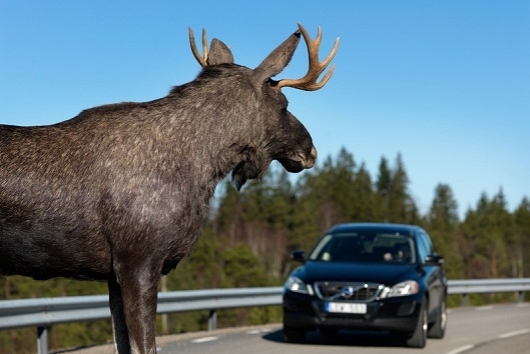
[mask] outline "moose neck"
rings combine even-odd
[[[200,165],[195,166],[198,179],[210,185],[203,187],[212,188],[231,171],[234,171],[234,181],[239,189],[247,179],[260,178],[265,172],[272,158],[267,150],[270,131],[267,121],[267,110],[263,108],[255,88],[245,78],[249,69],[230,65],[220,65],[206,70],[193,82],[173,89],[166,99],[169,105],[175,104],[175,110],[170,114],[167,132],[179,141],[178,146],[187,150],[174,152],[193,155],[192,161],[201,161]],[[240,71],[240,75],[234,75],[234,71]]]

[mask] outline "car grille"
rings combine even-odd
[[[367,302],[376,299],[384,287],[382,284],[374,283],[358,283],[336,282],[316,282],[314,286],[316,294],[322,299],[328,301],[344,300],[365,301]]]

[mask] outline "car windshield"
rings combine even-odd
[[[310,253],[309,259],[313,261],[334,262],[366,262],[389,263],[415,263],[414,240],[410,237],[394,233],[342,233],[324,235]]]

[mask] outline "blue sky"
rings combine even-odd
[[[410,191],[423,213],[429,208],[437,183],[446,183],[451,187],[458,202],[461,216],[470,207],[474,208],[483,191],[491,198],[502,189],[512,211],[530,191],[530,1],[289,1],[113,1],[55,1],[1,0],[0,5],[0,124],[45,125],[71,118],[85,108],[122,101],[145,101],[165,96],[171,87],[192,80],[200,69],[189,51],[187,33],[189,25],[198,35],[203,27],[207,29],[209,38],[218,37],[230,46],[238,64],[254,67],[302,23],[314,37],[320,24],[324,35],[321,58],[330,49],[336,36],[340,38],[335,74],[324,89],[314,92],[283,89],[290,102],[289,110],[304,123],[312,135],[322,161],[328,155],[336,157],[342,146],[352,153],[357,163],[364,162],[375,179],[382,155],[393,164],[398,153],[402,155],[410,180]],[[302,43],[291,64],[278,78],[301,77],[307,68],[306,53]]]

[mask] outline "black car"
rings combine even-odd
[[[334,226],[321,237],[306,258],[303,251],[292,251],[291,258],[305,263],[292,272],[284,285],[283,304],[283,334],[286,342],[304,342],[306,332],[319,328],[322,334],[335,334],[339,329],[387,331],[403,338],[408,347],[425,347],[427,338],[443,338],[447,325],[446,307],[447,281],[443,268],[443,258],[434,252],[431,240],[427,233],[419,226],[382,223],[351,223]]]

